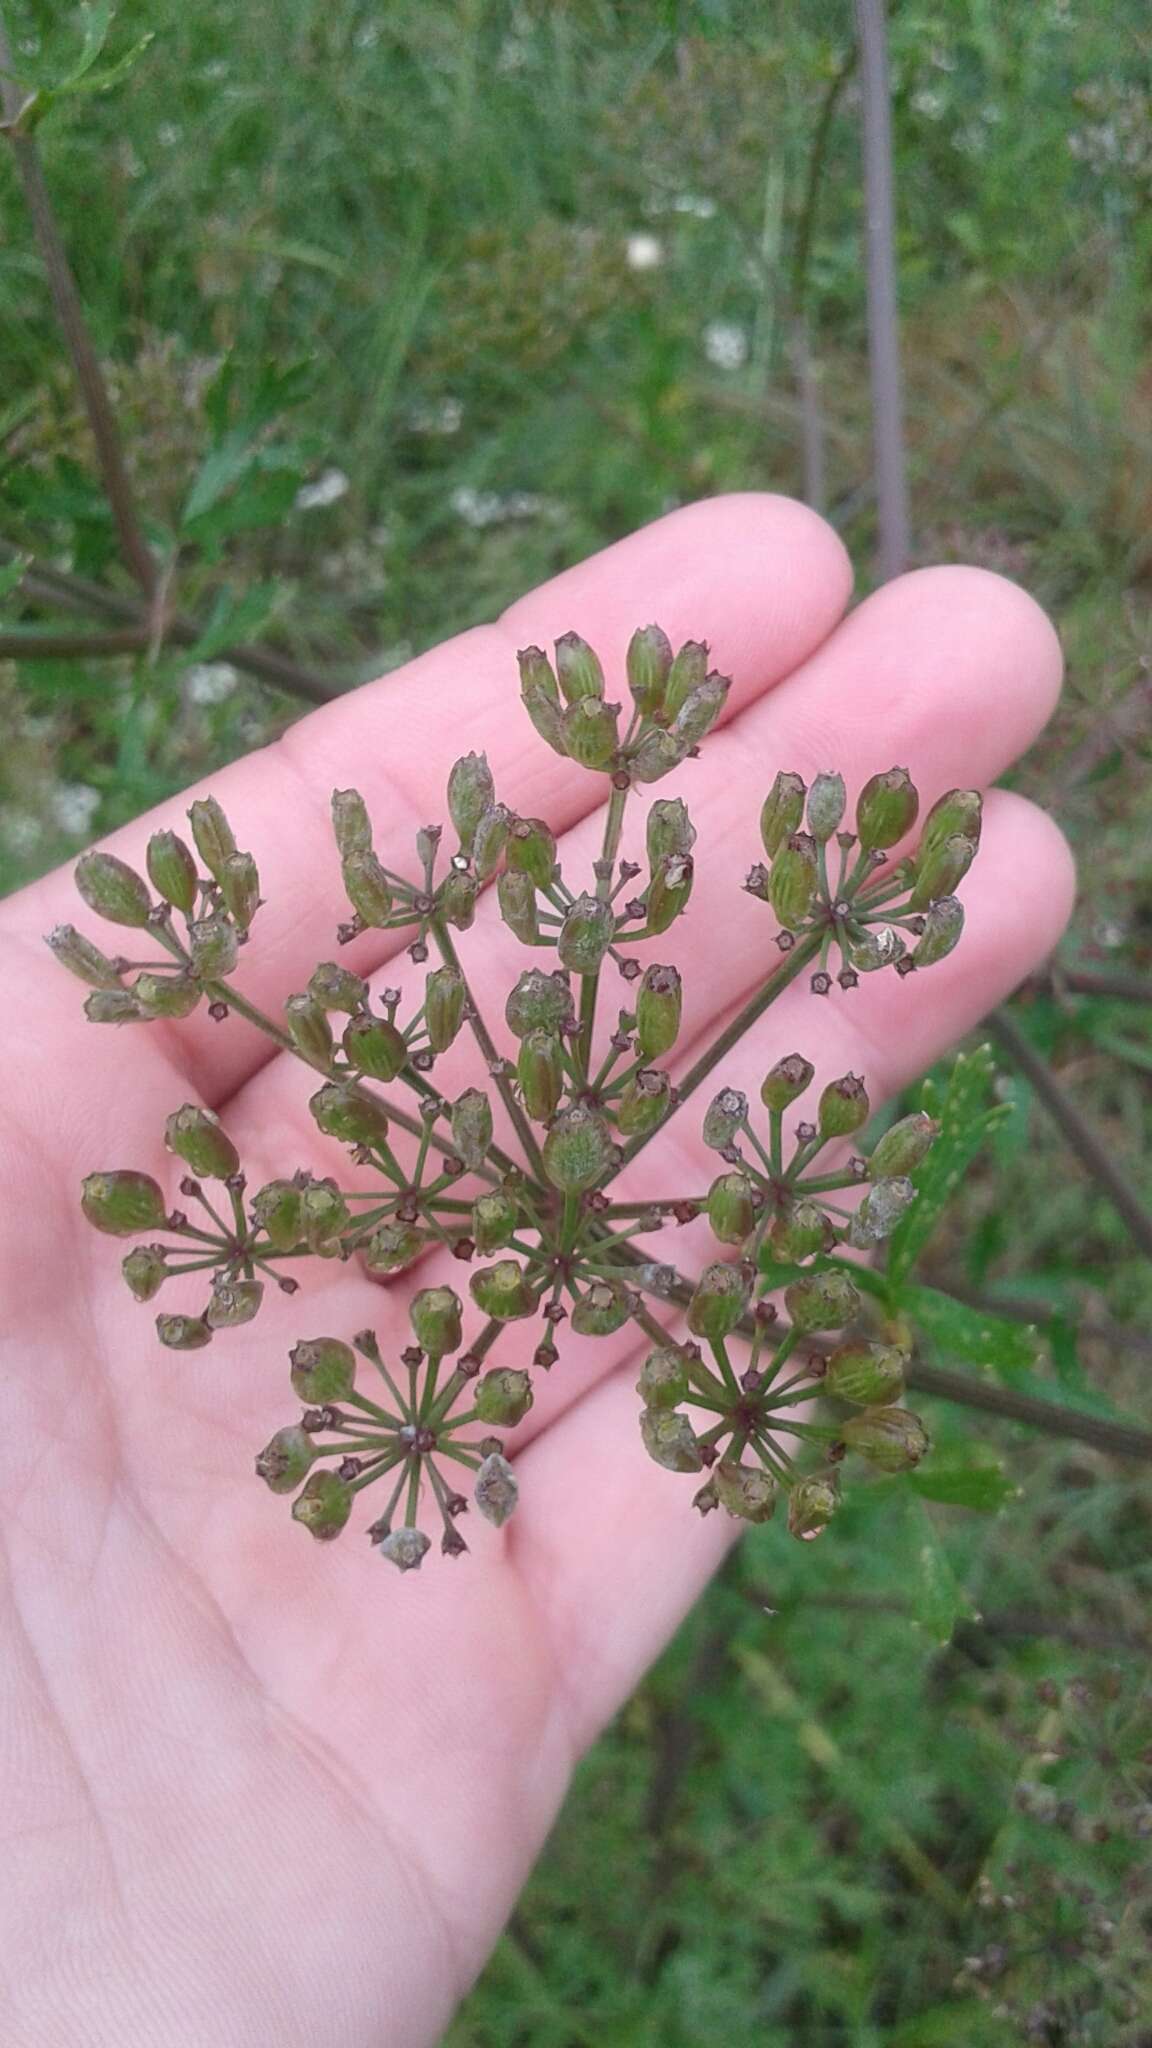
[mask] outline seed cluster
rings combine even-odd
[[[709,1183],[642,1200],[615,1199],[614,1183],[806,967],[815,993],[855,987],[862,973],[928,967],[954,948],[964,919],[954,892],[979,844],[980,796],[955,790],[937,802],[909,853],[919,796],[903,768],[871,777],[847,829],[843,778],[778,774],[760,814],[764,856],[744,885],[775,914],[781,955],[734,1022],[689,1064],[678,1058],[684,991],[679,967],[631,951],[668,933],[692,900],[696,832],[681,798],[652,800],[643,823],[643,861],[620,857],[628,799],[693,757],[722,712],[729,687],[698,641],[679,648],[653,625],[634,634],[625,664],[630,710],[608,701],[601,661],[576,633],[519,656],[522,700],[536,731],[559,754],[607,780],[603,840],[589,876],[570,881],[548,824],[501,803],[485,756],[470,753],[451,767],[445,800],[455,848],[447,857],[440,825],[417,833],[415,874],[399,875],[380,858],[367,805],[355,789],[334,792],[331,817],[350,914],[337,936],[403,931],[418,985],[377,989],[337,961],[323,961],[274,1021],[231,982],[260,903],[258,871],[213,798],[191,806],[192,848],[171,831],[149,841],[146,879],[111,854],[88,853],[76,869],[80,894],[103,919],[148,934],[161,951],[149,962],[110,957],[68,925],[47,942],[91,991],[85,1009],[97,1023],[183,1017],[204,1000],[217,1019],[234,1010],[262,1028],[320,1080],[308,1103],[318,1132],[346,1148],[352,1171],[337,1178],[303,1168],[250,1191],[237,1149],[213,1112],[190,1103],[168,1117],[165,1144],[185,1170],[176,1209],[153,1177],[129,1168],[89,1173],[81,1196],[86,1217],[107,1234],[138,1239],[122,1264],[132,1294],[149,1302],[169,1280],[204,1273],[209,1297],[198,1313],[159,1314],[157,1335],[172,1350],[199,1349],[258,1314],[268,1283],[292,1293],[301,1259],[354,1260],[377,1280],[412,1272],[435,1250],[460,1263],[461,1286],[415,1286],[408,1306],[413,1342],[389,1360],[372,1331],[303,1339],[291,1352],[290,1379],[304,1411],[259,1453],[256,1471],[317,1539],[339,1534],[359,1492],[380,1483],[384,1505],[368,1533],[402,1571],[422,1563],[431,1516],[449,1556],[467,1548],[458,1523],[469,1503],[499,1527],[518,1494],[504,1438],[531,1410],[535,1376],[561,1361],[565,1330],[608,1339],[627,1328],[647,1347],[637,1382],[642,1443],[659,1466],[700,1477],[695,1506],[762,1523],[784,1493],[791,1533],[811,1539],[835,1513],[848,1452],[889,1473],[913,1465],[928,1447],[923,1424],[902,1405],[907,1335],[878,1321],[861,1260],[906,1214],[937,1126],[920,1114],[891,1126],[866,1156],[852,1148],[870,1115],[865,1084],[852,1073],[827,1081],[806,1114],[815,1068],[801,1053],[778,1058],[764,1078],[756,1114],[739,1088],[721,1086],[703,1114],[703,1140],[722,1168]],[[507,986],[501,1026],[485,1019],[456,949],[491,886],[500,922],[534,958]],[[716,1256],[690,1277],[642,1241],[705,1217]],[[436,1086],[437,1062],[468,1038],[476,1051],[476,1083],[451,1096]],[[603,1021],[608,972],[618,975],[627,1000]],[[668,1305],[683,1310],[687,1335],[669,1333]],[[765,1299],[767,1279],[785,1272],[781,1301]]]

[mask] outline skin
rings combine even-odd
[[[518,1438],[521,1509],[502,1533],[465,1516],[471,1555],[401,1578],[363,1540],[372,1493],[337,1546],[316,1545],[250,1475],[253,1452],[296,1412],[285,1365],[292,1340],[375,1325],[387,1355],[405,1342],[404,1293],[315,1262],[296,1300],[272,1299],[256,1323],[191,1356],[164,1353],[118,1275],[118,1249],[80,1219],[79,1178],[98,1167],[143,1166],[174,1193],[178,1173],[160,1143],[165,1115],[185,1100],[214,1106],[237,1143],[252,1184],[301,1164],[334,1167],[307,1114],[308,1076],[240,1019],[114,1031],[85,1024],[81,990],[48,956],[41,934],[73,919],[113,952],[127,937],[87,915],[61,872],[4,904],[0,927],[8,1094],[0,1106],[2,1369],[0,1376],[0,2010],[9,2047],[243,2047],[434,2043],[497,1936],[563,1799],[573,1764],[639,1679],[716,1567],[734,1524],[689,1512],[693,1482],[656,1469],[639,1446],[633,1340],[567,1341]],[[443,781],[456,754],[486,747],[503,799],[556,825],[572,875],[597,852],[600,781],[549,754],[518,708],[514,649],[576,627],[618,677],[631,628],[656,618],[675,642],[702,636],[735,682],[724,727],[661,793],[685,795],[699,832],[697,897],[688,916],[644,958],[677,960],[687,988],[678,1062],[686,1065],[776,958],[771,915],[738,888],[757,851],[757,808],[776,768],[841,768],[853,796],[874,770],[908,764],[927,804],[951,784],[990,784],[1037,735],[1059,691],[1060,655],[1053,628],[1022,590],[974,568],[925,569],[889,585],[848,614],[850,567],[832,530],[796,503],[752,494],[685,508],[536,590],[505,615],[308,719],[210,784],[258,861],[266,903],[236,981],[273,1015],[323,957],[345,909],[326,816],[330,788],[354,781],[368,799],[384,861],[408,868],[416,825],[443,816]],[[957,954],[903,983],[887,973],[824,1002],[791,990],[722,1071],[751,1094],[782,1052],[803,1050],[824,1079],[863,1072],[875,1102],[913,1077],[1044,959],[1063,929],[1073,892],[1070,856],[1053,824],[1017,796],[992,793],[981,854],[963,889],[969,923]],[[691,1113],[637,1161],[622,1196],[699,1191],[716,1168]],[[502,996],[524,959],[486,909],[461,951],[500,1040]],[[367,934],[340,958],[385,984],[415,975],[391,935]],[[120,832],[108,845],[141,868],[149,831],[184,824],[187,797]],[[200,1292],[188,1281],[159,1305],[196,1310]],[[704,1240],[680,1233],[675,1257],[698,1265]],[[643,795],[623,850],[642,844]],[[465,1277],[430,1260],[427,1279]]]

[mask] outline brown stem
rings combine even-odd
[[[1002,1009],[993,1013],[987,1022],[991,1034],[1035,1089],[1038,1096],[1083,1166],[1112,1203],[1144,1256],[1152,1259],[1152,1217],[1110,1150],[1067,1093],[1046,1061],[1033,1047],[1007,1011]]]
[[[1063,992],[1107,997],[1152,1005],[1152,980],[1130,973],[1082,968],[1066,968],[1056,961],[1025,985],[1026,989],[1034,987],[1059,996]]]
[[[904,448],[896,277],[895,232],[889,71],[884,0],[855,0],[861,70],[868,333],[873,419],[874,470],[879,523],[879,569],[882,580],[898,575],[906,567],[909,551],[909,516]]]
[[[1152,1432],[1066,1407],[1059,1402],[1030,1396],[959,1373],[913,1362],[907,1374],[909,1386],[937,1397],[1033,1427],[1045,1434],[1071,1439],[1114,1454],[1152,1462]]]
[[[117,423],[98,358],[88,330],[76,285],[54,212],[37,145],[31,133],[19,127],[23,99],[14,75],[13,54],[0,8],[0,103],[57,317],[74,368],[96,448],[98,463],[126,565],[149,600],[156,597],[159,580],[157,565],[142,531]]]
[[[63,605],[67,610],[94,612],[134,628],[140,647],[151,644],[150,620],[135,600],[91,581],[40,563],[29,567],[23,580],[27,594],[42,603]],[[215,657],[290,693],[316,703],[325,703],[344,693],[343,684],[262,645],[242,645],[226,647]],[[197,645],[204,629],[185,615],[167,616],[164,620],[164,641],[186,648]],[[24,556],[25,551],[0,539],[0,562],[9,563]]]

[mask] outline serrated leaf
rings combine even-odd
[[[1007,1113],[1003,1107],[989,1102],[994,1065],[988,1045],[956,1057],[946,1091],[933,1084],[925,1089],[925,1105],[940,1123],[940,1134],[912,1177],[918,1196],[899,1222],[889,1241],[887,1271],[891,1282],[902,1283],[930,1239],[947,1204],[976,1155]]]
[[[1033,1327],[966,1304],[939,1290],[916,1284],[905,1284],[901,1291],[900,1304],[916,1326],[942,1354],[977,1364],[1005,1379],[1033,1369],[1037,1361],[1038,1339]]]
[[[996,1512],[1011,1499],[1018,1497],[1020,1489],[1006,1473],[1002,1464],[993,1458],[979,1464],[931,1460],[908,1475],[908,1487],[921,1498],[986,1513]]]
[[[974,1610],[953,1569],[928,1513],[920,1501],[909,1501],[912,1570],[910,1591],[912,1618],[935,1642],[947,1643],[958,1620],[972,1615]]]

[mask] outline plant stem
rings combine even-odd
[[[600,864],[604,871],[597,879],[596,896],[602,903],[610,901],[612,890],[612,873],[618,851],[629,790],[613,787],[608,806],[600,858]],[[592,1048],[599,980],[599,971],[581,976],[581,991],[577,1048],[577,1062],[582,1078],[587,1081],[591,1073]]]
[[[1152,1431],[1148,1431],[1046,1400],[989,1384],[972,1376],[913,1362],[907,1374],[908,1385],[943,1399],[1030,1426],[1046,1434],[1070,1439],[1121,1456],[1152,1463]]]
[[[873,419],[874,468],[880,533],[879,568],[882,580],[894,577],[906,567],[909,551],[909,518],[904,450],[897,300],[889,65],[884,0],[855,0],[861,75],[868,331]]]
[[[57,317],[73,365],[96,448],[97,459],[125,563],[149,601],[156,598],[160,582],[157,565],[143,534],[125,461],[118,426],[53,209],[34,135],[19,126],[23,98],[13,73],[15,68],[3,10],[0,6],[0,101],[8,127],[8,137],[18,170]]]
[[[1152,1259],[1152,1217],[1106,1145],[1060,1083],[1047,1061],[1038,1053],[1005,1009],[995,1011],[987,1021],[991,1034],[1027,1078],[1084,1168],[1108,1197],[1145,1257]]]
[[[542,1184],[545,1179],[542,1157],[535,1137],[522,1106],[517,1099],[503,1062],[489,1033],[461,966],[456,949],[445,925],[438,919],[433,919],[429,928],[443,960],[460,974],[464,986],[466,1010],[470,1026],[501,1099],[517,1133],[532,1175]]]

